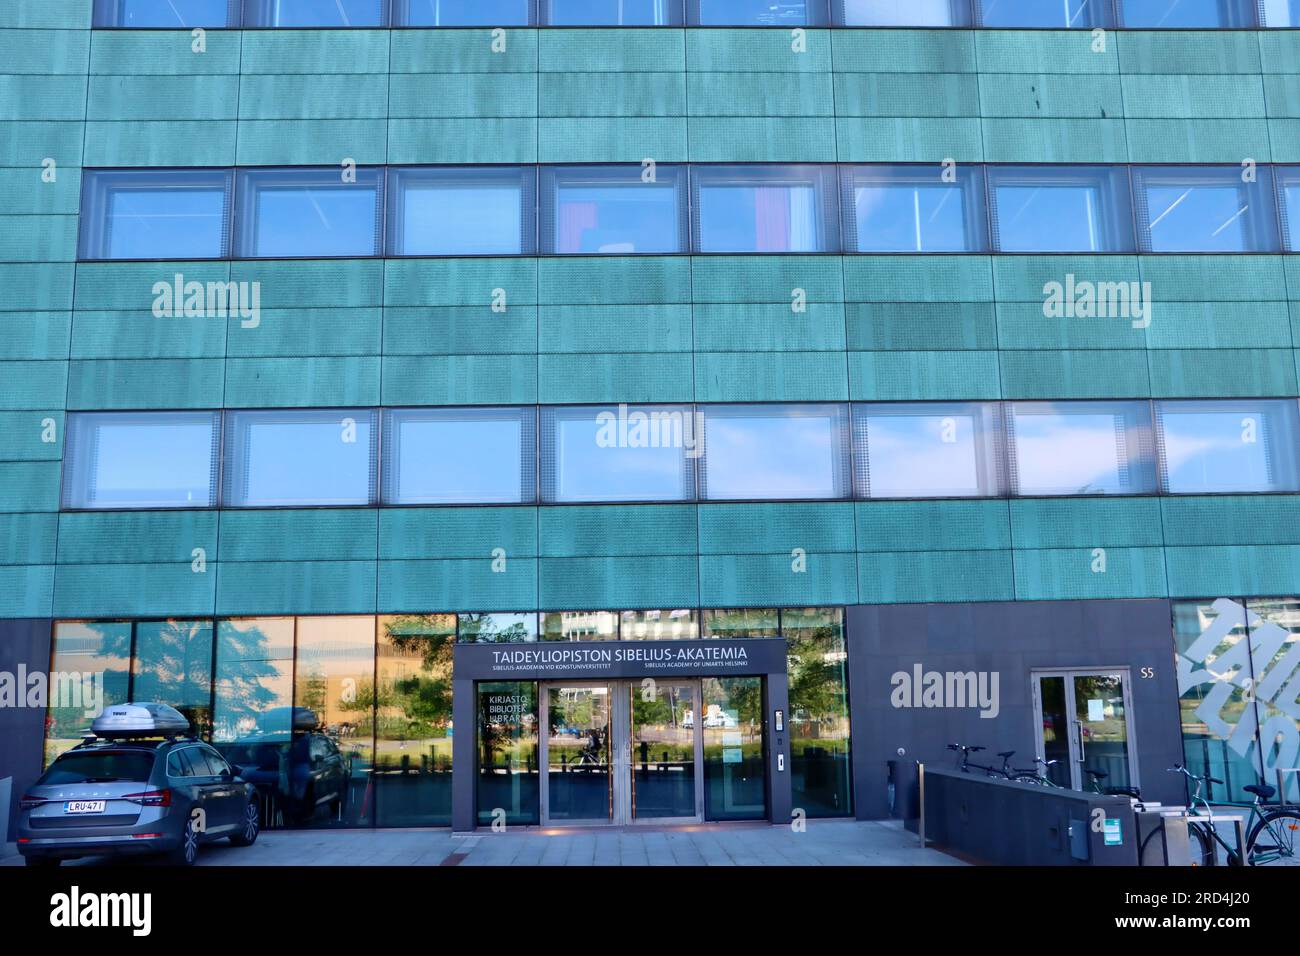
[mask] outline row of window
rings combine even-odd
[[[812,817],[851,813],[848,766],[849,720],[843,612],[841,608],[589,611],[505,614],[447,613],[118,621],[59,621],[54,624],[50,671],[75,690],[98,673],[102,700],[75,693],[52,697],[46,720],[45,764],[81,741],[89,725],[87,706],[109,706],[131,700],[157,701],[176,707],[260,793],[268,826],[422,826],[450,824],[453,757],[453,644],[462,641],[611,640],[782,637],[788,646],[790,771],[795,800]],[[458,774],[479,774],[478,806],[489,820],[493,808],[511,808],[511,823],[537,823],[537,682],[479,683],[478,726],[456,723],[454,733],[477,741],[477,766],[456,767]],[[757,807],[727,802],[722,739],[737,731],[736,721],[704,721],[705,734],[717,738],[705,747],[706,812],[710,819],[762,814],[762,770],[757,771]],[[738,714],[730,697],[744,698],[756,724],[762,724],[759,678],[702,678],[705,712]],[[491,693],[509,708],[486,706]],[[707,793],[715,783],[721,794],[715,802]],[[508,712],[522,728],[506,726]]]
[[[872,26],[1089,29],[1119,27],[1141,29],[1217,29],[1282,28],[1300,26],[1299,0],[969,0],[95,0],[95,26],[137,28],[235,27],[270,28],[319,27],[323,28],[514,26],[669,26],[673,25],[789,27],[802,26]]]
[[[1300,251],[1300,166],[728,165],[646,165],[338,168],[85,170],[78,251],[82,260],[470,256],[856,252],[865,253],[1243,253]]]
[[[1300,407],[1294,399],[942,403],[583,406],[69,413],[62,503],[68,509],[109,509],[484,504],[926,498],[1300,492]]]

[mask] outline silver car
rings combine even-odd
[[[252,845],[260,830],[260,810],[254,785],[238,778],[218,751],[193,737],[168,736],[162,739],[92,739],[62,754],[21,798],[16,845],[28,866],[57,865],[63,860],[87,856],[127,854],[162,854],[174,865],[193,865],[201,844],[225,838],[238,847]]]

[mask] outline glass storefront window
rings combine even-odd
[[[546,641],[577,641],[614,640],[618,639],[618,616],[612,611],[563,611],[541,613],[541,640]]]
[[[164,703],[176,708],[191,722],[191,731],[202,739],[210,739],[212,731],[212,696],[213,624],[211,620],[168,620],[136,623],[131,696],[133,700]]]
[[[1300,597],[1274,599],[1252,599],[1247,602],[1251,635],[1251,660],[1262,782],[1277,787],[1277,769],[1300,767]],[[1295,774],[1287,774],[1285,800],[1293,802],[1300,798],[1300,781]]]
[[[730,677],[702,679],[704,750],[705,815],[708,820],[760,819],[766,816],[764,730],[762,680],[757,677]]]
[[[103,707],[127,702],[129,690],[132,626],[131,622],[58,622],[54,628],[49,681],[47,688],[48,704],[44,757],[46,765],[56,757],[80,742]]]
[[[1182,601],[1174,603],[1174,635],[1180,673],[1186,668],[1187,676],[1180,676],[1180,706],[1185,764],[1196,776],[1211,776],[1225,782],[1225,787],[1206,783],[1205,796],[1210,799],[1252,800],[1240,787],[1258,782],[1258,766],[1254,743],[1256,725],[1253,708],[1246,698],[1246,689],[1253,679],[1248,645],[1245,608],[1239,603],[1222,598],[1212,603]]]
[[[291,775],[290,744],[295,721],[292,707],[295,621],[292,617],[221,620],[217,626],[217,661],[214,692],[213,742],[240,777],[256,785],[264,812],[264,819],[275,825],[288,821],[291,811]]]
[[[449,614],[379,616],[376,655],[376,699],[374,784],[376,800],[375,823],[379,826],[437,826],[450,824],[452,795],[452,652],[456,631],[456,616]]]
[[[477,816],[479,825],[488,826],[500,820],[507,825],[537,824],[540,818],[538,756],[538,687],[536,682],[482,682],[477,686],[478,744]]]
[[[786,636],[789,689],[789,729],[791,749],[791,778],[793,806],[804,810],[809,817],[842,816],[852,812],[849,738],[850,734],[846,644],[842,609],[836,608],[785,609],[781,613],[782,632]]]
[[[367,825],[373,803],[367,799],[373,762],[374,736],[375,617],[369,616],[300,617],[298,621],[294,686],[295,723],[305,723],[307,712],[314,716],[314,728],[295,726],[290,756],[294,823],[301,825]]]
[[[768,609],[746,608],[744,609],[714,610],[703,610],[703,637],[719,639],[744,638],[774,638],[779,636],[778,612],[775,608]]]
[[[680,640],[695,639],[699,637],[699,632],[696,611],[687,609],[669,610],[637,610],[621,612],[619,636],[621,640]]]
[[[467,613],[459,615],[458,639],[465,643],[515,643],[536,642],[538,638],[538,616],[534,613]]]

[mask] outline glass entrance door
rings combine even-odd
[[[592,825],[671,821],[686,822],[702,820],[703,788],[699,681],[603,682],[543,683],[540,694],[540,762],[544,775],[541,788],[541,818],[544,825]]]
[[[629,800],[626,817],[632,821],[663,820],[691,821],[700,819],[704,776],[698,771],[702,763],[702,740],[698,725],[700,691],[698,682],[647,682],[643,685],[629,684],[630,737]]]
[[[1040,759],[1057,761],[1046,772],[1055,783],[1078,790],[1138,786],[1132,755],[1131,703],[1128,671],[1123,669],[1100,671],[1039,672],[1034,674],[1034,697],[1036,718],[1038,722],[1037,748]]]

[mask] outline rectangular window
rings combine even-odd
[[[85,170],[83,177],[81,205],[79,254],[81,259],[168,259],[172,260],[225,258],[229,255],[229,224],[232,174],[226,170],[197,169],[193,170],[143,169],[139,170]]]
[[[389,194],[388,255],[401,256],[531,255],[535,248],[535,209],[536,173],[535,167],[421,168],[390,168]]]
[[[381,27],[387,25],[386,8],[387,0],[245,0],[244,25],[248,27],[314,27],[337,28]]]
[[[532,643],[538,640],[538,616],[534,613],[463,613],[459,615],[458,640],[464,643]]]
[[[661,254],[687,251],[687,202],[685,166],[656,166],[653,182],[644,181],[642,166],[544,167],[541,174],[542,216],[541,240],[543,254]]]
[[[619,618],[613,611],[556,611],[542,613],[540,617],[541,625],[541,640],[550,642],[557,641],[592,641],[617,640]]]
[[[708,26],[766,26],[787,27],[824,25],[828,23],[827,0],[687,0],[689,24]]]
[[[266,170],[240,170],[237,187],[238,210],[236,256],[246,258],[366,257],[382,254],[382,212],[383,170],[379,168],[356,168],[354,182],[344,182],[341,167]]]
[[[1140,247],[1142,252],[1270,252],[1279,250],[1279,237],[1270,167],[1257,166],[1255,182],[1243,182],[1240,165],[1209,167],[1132,167]]]
[[[223,502],[228,507],[262,507],[330,505],[366,505],[374,503],[378,438],[376,412],[363,409],[232,411],[226,415],[224,459]]]
[[[1257,26],[1256,13],[1256,0],[1119,0],[1120,27],[1127,28],[1168,29],[1249,29]]]
[[[377,826],[445,826],[451,824],[453,739],[452,700],[452,663],[456,615],[439,614],[413,615],[380,616],[378,620],[375,677],[377,689],[375,775],[375,822]]]
[[[766,789],[763,696],[763,681],[758,676],[702,679],[703,710],[705,815],[707,820],[760,819],[766,815]]]
[[[705,456],[700,481],[701,499],[723,500],[839,499],[850,496],[848,408],[840,405],[807,405],[705,406]]]
[[[673,609],[669,610],[634,610],[620,612],[619,640],[694,640],[700,637],[696,611],[692,609]]]
[[[392,504],[473,504],[529,502],[535,500],[536,409],[530,408],[464,408],[387,410],[384,414],[384,502]]]
[[[1262,0],[1260,6],[1262,26],[1273,28],[1300,27],[1300,0]]]
[[[394,19],[399,26],[416,27],[454,27],[477,26],[504,27],[529,25],[532,3],[528,0],[394,0]]]
[[[994,249],[1003,252],[1131,252],[1135,248],[1128,174],[1126,167],[1082,166],[1044,166],[1038,167],[994,166],[987,169]]]
[[[1286,250],[1290,252],[1300,252],[1300,166],[1275,167],[1277,182],[1278,201],[1282,223],[1282,231]]]
[[[542,4],[546,13],[545,24],[555,26],[655,26],[678,25],[683,22],[682,0],[547,0]]]
[[[1078,29],[1106,28],[1115,26],[1111,0],[1032,0],[975,0],[977,26],[984,28],[1033,28]]]
[[[136,28],[185,29],[198,27],[219,28],[238,26],[238,0],[95,0],[93,26],[101,28]]]
[[[212,620],[169,620],[137,623],[134,644],[132,699],[139,701],[159,702],[175,707],[190,721],[192,731],[202,739],[210,739],[212,728],[211,694],[214,632]]]
[[[844,208],[844,249],[859,252],[973,252],[987,249],[983,176],[979,166],[963,166],[954,171],[952,182],[946,181],[946,168],[935,165],[899,165],[895,166],[846,166],[841,169],[842,200]]]
[[[696,166],[691,169],[693,198],[695,251],[725,253],[770,253],[831,252],[838,250],[838,219],[835,168],[815,165],[757,166]]]
[[[1167,493],[1178,494],[1229,492],[1272,492],[1300,490],[1300,476],[1297,471],[1298,442],[1300,438],[1300,411],[1295,400],[1236,399],[1219,401],[1162,401],[1155,404],[1162,484]]]
[[[106,707],[127,702],[129,694],[132,624],[128,622],[60,622],[54,624],[50,672],[56,676],[63,692],[48,695],[44,760],[46,766],[62,753],[79,744],[90,728],[92,720]],[[102,681],[103,700],[98,699],[100,674]]]
[[[541,460],[542,500],[547,502],[692,500],[695,496],[695,463],[700,451],[701,433],[697,416],[688,405],[639,406],[613,406],[547,407],[542,410]]]
[[[998,496],[1004,493],[1003,461],[999,406],[993,403],[966,403],[960,404],[916,403],[912,404],[861,404],[853,406],[855,493],[861,498],[925,498]]]
[[[774,608],[746,608],[742,609],[716,609],[703,611],[703,637],[714,639],[756,638],[775,638],[780,636],[778,610]]]
[[[371,823],[372,801],[367,798],[374,760],[374,699],[376,618],[368,615],[301,617],[297,621],[294,693],[295,720],[310,714],[315,726],[295,734],[293,755],[305,758],[303,769],[311,778],[315,788],[293,796],[298,803],[292,822],[299,826],[365,826]]]
[[[1156,488],[1149,405],[1144,402],[1013,402],[1007,404],[1007,428],[1012,450],[1012,493],[1023,496],[1135,495],[1152,493]]]
[[[536,824],[540,821],[538,684],[534,681],[518,682],[483,682],[476,685],[477,707],[477,822],[484,827],[502,819],[507,826]]]
[[[847,26],[924,27],[952,27],[969,26],[971,22],[969,0],[838,0],[835,18],[837,23]]]
[[[202,411],[157,413],[108,412],[68,414],[63,481],[63,507],[74,509],[208,508],[215,505],[219,440],[219,413]]]

